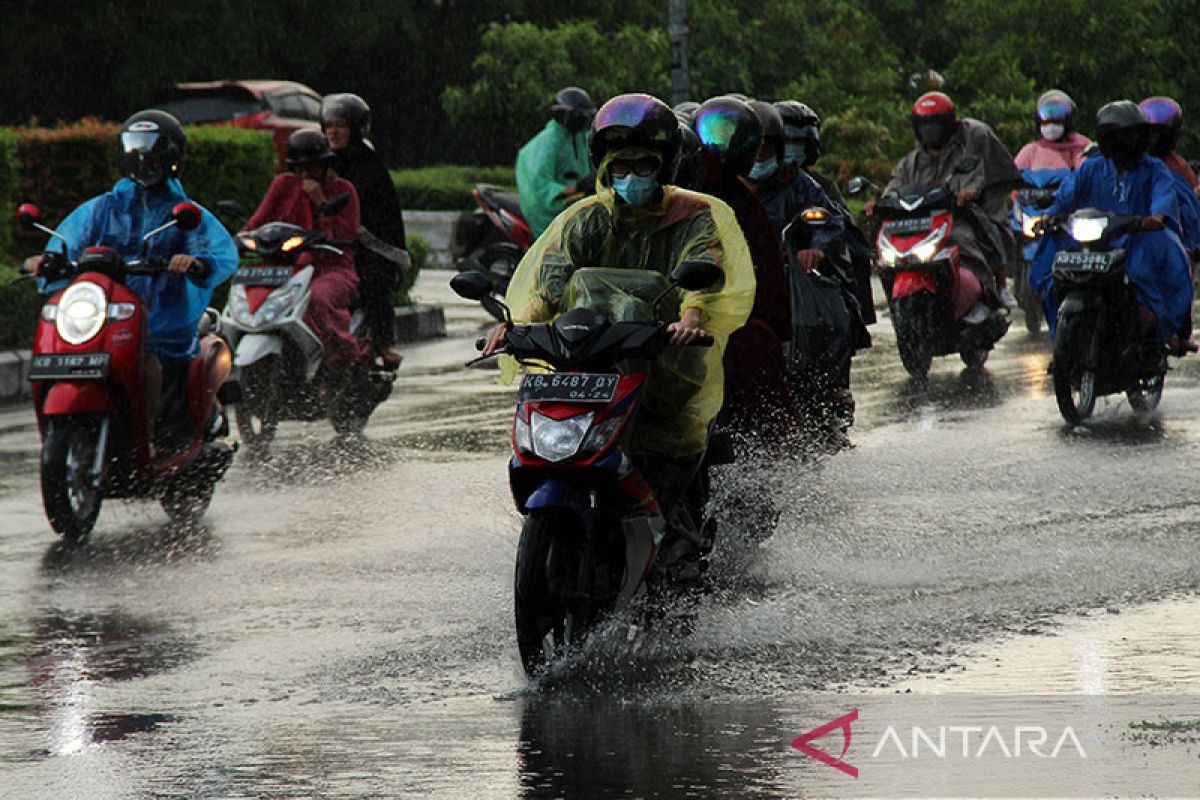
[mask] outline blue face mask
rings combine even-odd
[[[784,161],[788,164],[798,166],[802,166],[806,160],[807,156],[804,144],[786,144],[784,148]]]
[[[659,186],[657,178],[652,175],[643,177],[631,173],[623,177],[613,179],[613,187],[616,193],[629,205],[639,207],[646,205],[652,200]]]
[[[766,161],[756,161],[748,175],[749,179],[756,181],[762,181],[770,177],[776,173],[778,169],[779,163],[777,157],[773,157]]]

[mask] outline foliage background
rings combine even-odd
[[[582,85],[599,101],[621,91],[668,91],[667,0],[389,0],[192,0],[188,4],[142,0],[6,0],[0,47],[10,77],[0,102],[0,124],[68,120],[93,115],[117,121],[143,105],[155,89],[174,81],[277,76],[301,81],[321,92],[356,90],[370,101],[376,114],[377,145],[392,166],[512,163],[517,146],[542,126],[552,93],[565,84]],[[1054,86],[1068,90],[1080,104],[1085,133],[1095,110],[1107,100],[1169,93],[1191,110],[1200,104],[1200,75],[1194,54],[1200,39],[1200,0],[1007,0],[840,0],[815,4],[788,0],[691,0],[689,55],[694,98],[735,90],[766,99],[796,97],[816,107],[826,120],[827,171],[879,168],[908,148],[907,107],[915,95],[907,77],[932,68],[947,76],[949,90],[966,112],[988,120],[1013,149],[1032,135],[1031,106],[1038,93]],[[1200,151],[1200,126],[1185,125],[1184,154]]]

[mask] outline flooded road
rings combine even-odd
[[[1080,722],[1081,751],[1100,712],[1059,705],[1090,693],[1136,693],[1143,700],[1102,710],[1103,723],[1129,734],[1103,761],[1099,785],[1062,775],[1062,796],[1157,794],[1200,797],[1195,701],[1200,655],[1195,624],[1200,551],[1197,547],[1200,359],[1186,359],[1170,374],[1161,411],[1145,422],[1112,397],[1087,429],[1064,429],[1047,383],[1048,346],[1015,327],[979,375],[943,357],[924,386],[906,379],[886,320],[875,326],[876,347],[856,362],[856,448],[819,461],[799,458],[723,475],[725,491],[765,481],[785,509],[776,534],[762,546],[739,545],[735,520],[687,636],[658,631],[603,637],[538,690],[522,678],[512,631],[511,576],[519,523],[504,474],[512,396],[487,369],[461,369],[485,316],[446,292],[437,273],[422,277],[422,297],[447,304],[448,340],[411,346],[393,397],[372,419],[365,447],[338,448],[326,423],[285,425],[267,465],[235,463],[201,526],[172,528],[156,505],[108,503],[90,542],[74,550],[59,546],[44,519],[37,488],[37,434],[27,407],[0,409],[0,797],[605,797],[980,796],[981,788],[900,781],[885,747],[875,763],[861,737],[879,734],[885,714],[919,717],[931,708],[894,705],[897,697],[956,697],[947,714],[1011,720],[1051,707]],[[793,739],[853,708],[863,710],[847,759],[870,764],[857,780],[792,748]],[[1042,785],[976,769],[988,796],[1034,796]],[[1176,712],[1152,746],[1131,725],[1157,703]],[[1192,783],[1155,790],[1161,773]]]

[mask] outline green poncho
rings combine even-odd
[[[526,143],[519,152],[516,164],[516,178],[522,211],[534,234],[539,236],[568,204],[558,197],[565,188],[591,173],[587,131],[572,134],[561,124],[551,119],[543,130]]]
[[[646,307],[640,299],[653,292],[644,272],[665,276],[684,261],[707,261],[722,267],[723,282],[705,291],[680,293],[677,305],[664,309],[666,318],[676,321],[684,309],[695,307],[701,311],[701,326],[717,340],[713,348],[668,348],[651,371],[632,440],[633,453],[683,458],[703,452],[710,424],[720,410],[723,400],[723,353],[728,336],[743,325],[751,310],[755,292],[754,272],[748,248],[732,210],[715,197],[666,186],[661,204],[651,209],[634,209],[617,202],[611,189],[601,189],[598,195],[580,201],[556,218],[521,261],[505,296],[517,323],[547,321],[572,306],[589,304],[589,298],[605,306],[603,312]],[[510,381],[515,374],[515,363],[506,358],[503,376]],[[622,298],[621,271],[630,271],[626,298]]]

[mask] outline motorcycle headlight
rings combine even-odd
[[[618,416],[606,420],[592,428],[582,446],[581,452],[585,454],[596,454],[606,447],[617,433],[623,421],[623,417]]]
[[[880,261],[886,266],[894,266],[900,254],[890,242],[886,239],[879,239],[879,253]]]
[[[528,454],[533,452],[530,423],[526,421],[518,414],[514,419],[514,443],[517,450],[523,454]]]
[[[1109,221],[1107,217],[1088,217],[1072,216],[1069,222],[1069,233],[1077,242],[1084,243],[1096,242],[1101,239],[1108,225]]]
[[[250,313],[245,287],[239,284],[232,287],[229,296],[229,311],[235,322],[246,329],[254,326],[254,314]]]
[[[293,304],[302,292],[302,286],[293,283],[273,293],[263,304],[259,310],[257,316],[261,321],[269,323],[275,320]]]
[[[1027,238],[1036,238],[1036,233],[1034,228],[1041,217],[1021,212],[1021,228],[1023,236]]]
[[[594,411],[560,420],[553,419],[534,411],[531,416],[532,440],[533,452],[539,457],[551,462],[559,462],[571,457],[577,452],[594,418]]]
[[[927,262],[933,259],[937,252],[939,245],[946,235],[947,229],[946,224],[944,223],[929,234],[910,250],[910,254],[919,261],[923,262]]]
[[[67,288],[60,300],[55,322],[58,335],[69,343],[75,345],[83,344],[95,336],[103,326],[107,310],[106,296],[102,288],[94,283],[85,281],[73,284]]]

